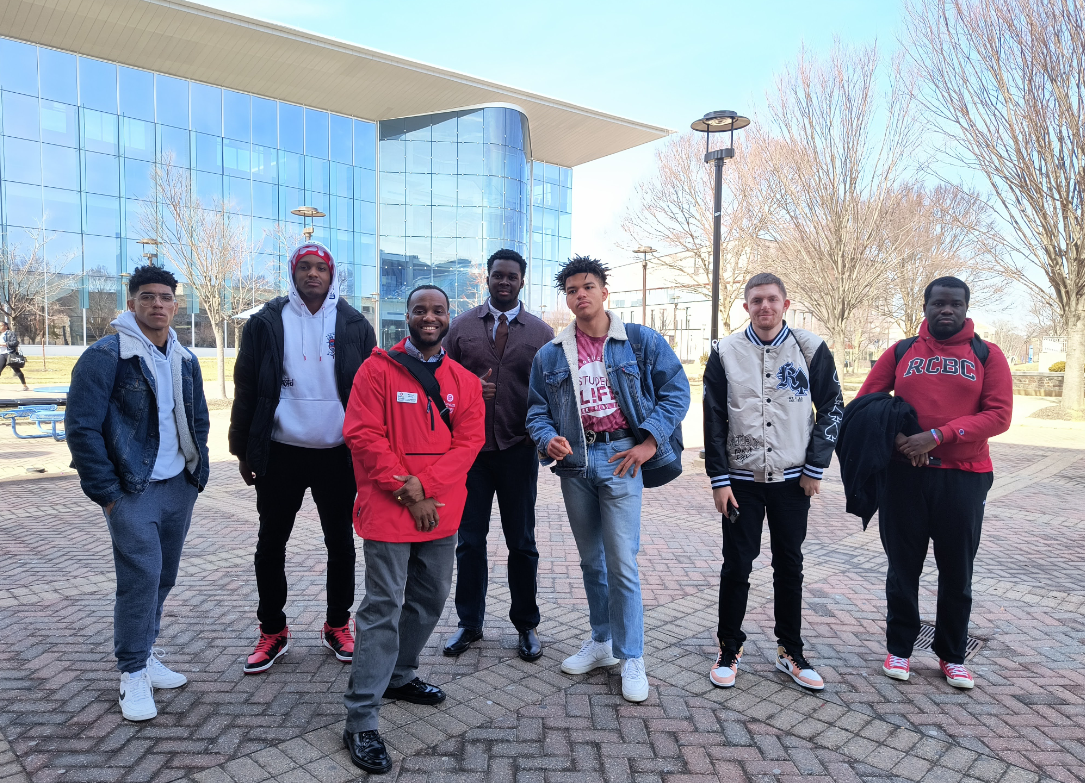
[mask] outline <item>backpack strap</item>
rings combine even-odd
[[[971,347],[974,354],[981,364],[985,365],[990,353],[989,347],[986,342],[981,339],[977,335],[973,335],[971,342]]]
[[[893,349],[894,355],[894,365],[898,364],[910,347],[918,340],[918,336],[912,336],[899,341],[895,344]]]
[[[442,398],[439,384],[433,374],[423,366],[423,362],[414,357],[399,351],[389,350],[387,353],[389,357],[404,367],[421,386],[451,433],[452,429],[450,418],[450,412]]]
[[[973,335],[970,344],[972,351],[981,364],[985,365],[990,353],[989,347],[986,342],[981,339],[977,335]],[[894,364],[898,364],[910,347],[915,343],[918,338],[916,335],[899,341],[894,345]]]

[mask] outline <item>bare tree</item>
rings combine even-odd
[[[215,197],[211,204],[204,205],[193,190],[190,171],[175,164],[172,153],[165,153],[152,168],[151,177],[156,200],[143,201],[139,219],[141,231],[159,241],[158,248],[177,268],[195,293],[208,317],[216,346],[219,396],[225,398],[224,324],[232,309],[232,304],[224,294],[235,283],[252,252],[246,225],[240,216],[230,212],[228,203]]]
[[[87,342],[92,343],[109,333],[111,323],[117,315],[118,310],[117,279],[116,275],[111,275],[105,266],[97,266],[86,271],[87,289]]]
[[[919,98],[953,144],[946,156],[979,172],[991,188],[993,207],[1010,228],[1014,249],[1003,258],[1002,272],[1029,289],[1054,300],[1067,331],[1067,364],[1074,369],[1085,365],[1085,78],[1085,6],[1074,0],[908,0],[907,35],[915,68],[923,88]],[[1062,403],[1065,410],[1085,410],[1085,379],[1080,371],[1065,374]],[[1039,271],[1049,286],[1041,286],[1028,272]]]
[[[876,297],[885,279],[885,269],[878,259],[884,251],[882,225],[916,138],[910,123],[912,102],[895,61],[889,72],[887,94],[879,96],[879,57],[874,47],[850,49],[837,42],[826,61],[814,61],[804,50],[795,67],[782,74],[768,103],[774,137],[760,140],[767,175],[762,181],[761,198],[771,206],[769,230],[776,266],[814,316],[828,330],[837,367],[843,369],[848,323],[853,313]]]
[[[49,326],[48,301],[54,299],[66,284],[60,272],[75,255],[75,251],[67,251],[59,255],[47,253],[48,246],[57,234],[38,227],[24,229],[25,240],[10,232],[0,247],[0,312],[24,342],[35,343],[45,335]]]

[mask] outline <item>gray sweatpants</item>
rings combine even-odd
[[[344,699],[347,712],[346,729],[352,733],[377,729],[382,696],[387,688],[404,686],[415,677],[420,655],[440,617],[451,587],[457,535],[427,542],[399,543],[365,540],[363,546],[365,565],[365,595],[356,613],[356,643],[348,686]]]

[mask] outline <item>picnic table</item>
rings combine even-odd
[[[62,394],[67,395],[69,392],[70,386],[66,384],[64,385],[59,385],[36,387],[32,390],[35,392],[54,394]]]
[[[57,425],[63,426],[64,413],[57,410],[57,404],[49,405],[34,405],[20,406],[14,409],[0,412],[0,418],[10,420],[13,434],[20,439],[33,439],[51,437],[58,442],[66,440],[66,435],[62,427],[58,432]],[[17,429],[17,422],[20,418],[36,425],[38,429],[38,433],[20,434]],[[45,425],[49,425],[48,430]]]

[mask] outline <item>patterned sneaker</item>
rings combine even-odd
[[[187,677],[180,673],[172,671],[159,660],[165,654],[162,650],[155,648],[147,660],[146,665],[152,688],[169,689],[181,687],[187,683]]]
[[[597,642],[589,638],[582,646],[579,652],[565,659],[561,665],[561,671],[567,674],[577,675],[586,673],[598,667],[612,666],[618,664],[619,660],[613,656],[611,639],[604,642]]]
[[[882,668],[884,673],[891,678],[903,681],[907,681],[910,676],[910,664],[909,659],[887,654]]]
[[[737,654],[729,651],[721,650],[714,665],[710,671],[710,681],[715,687],[726,688],[733,687],[737,674],[738,665],[742,655],[741,647]]]
[[[778,650],[776,662],[776,668],[788,674],[797,684],[812,690],[823,690],[824,682],[818,673],[813,668],[801,653],[795,654],[787,652],[783,646],[778,646]]]
[[[974,686],[974,681],[972,676],[965,666],[958,664],[949,663],[939,659],[940,668],[946,679],[947,683],[956,688],[963,689],[972,689]]]
[[[244,669],[244,674],[253,674],[265,671],[271,667],[279,657],[286,653],[288,649],[290,636],[288,626],[284,628],[279,634],[266,634],[261,630],[260,637],[254,651],[247,659]]]
[[[147,668],[135,673],[121,673],[119,702],[123,717],[131,721],[141,721],[153,719],[157,716],[157,710],[153,697],[153,689]]]
[[[321,636],[322,646],[332,650],[339,661],[346,663],[351,663],[354,650],[354,638],[351,631],[350,622],[342,627],[334,628],[325,622]]]
[[[636,703],[645,701],[649,694],[649,683],[646,675],[643,657],[628,658],[623,661],[621,673],[622,681],[622,696],[628,701]]]

